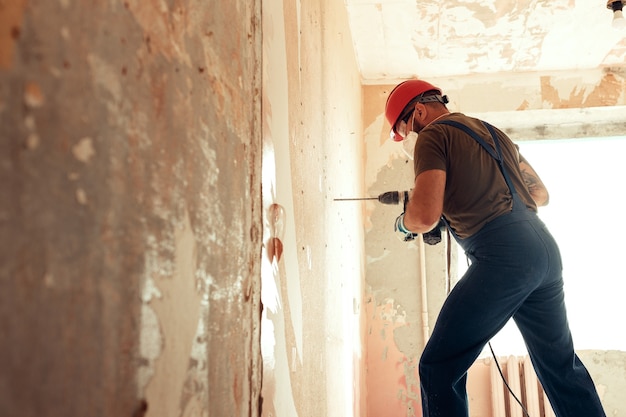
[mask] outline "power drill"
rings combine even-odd
[[[389,191],[380,194],[376,197],[354,198],[342,198],[334,199],[334,201],[347,201],[370,200],[378,200],[381,204],[394,205],[403,204],[403,211],[406,211],[406,205],[409,200],[409,191]],[[442,219],[431,231],[423,234],[423,239],[426,244],[433,245],[441,242],[441,230],[446,227]]]

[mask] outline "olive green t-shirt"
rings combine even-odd
[[[437,169],[446,171],[446,183],[444,197],[443,214],[456,234],[462,239],[471,236],[482,228],[485,224],[512,209],[512,197],[497,161],[474,139],[458,128],[442,124],[430,124],[419,133],[414,152],[414,168],[416,177],[424,171]],[[519,148],[502,132],[495,128],[508,174],[521,200],[534,212],[537,208],[524,183],[519,166],[520,161],[525,161],[519,153]],[[451,113],[439,119],[459,122],[469,127],[495,149],[490,133],[480,120],[458,113]]]

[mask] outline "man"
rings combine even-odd
[[[548,203],[548,192],[531,165],[519,154],[517,146],[501,131],[486,123],[459,113],[450,113],[446,107],[447,99],[437,87],[419,79],[400,83],[389,95],[385,111],[395,140],[412,139],[419,133],[414,152],[415,183],[404,212],[396,221],[396,229],[410,239],[417,233],[429,232],[442,219],[471,260],[471,266],[446,299],[420,361],[419,369],[424,417],[465,417],[469,416],[466,389],[467,371],[487,343],[512,317],[524,338],[534,367],[557,417],[606,417],[589,373],[575,353],[565,311],[561,259],[558,246],[536,213],[537,207]]]

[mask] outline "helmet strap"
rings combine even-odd
[[[449,102],[448,98],[446,95],[440,96],[442,95],[430,95],[426,96],[418,97],[417,102],[421,103],[434,102],[438,102],[445,105]]]

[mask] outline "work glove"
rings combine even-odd
[[[425,243],[429,245],[435,245],[441,242],[442,238],[441,230],[445,227],[445,223],[441,219],[435,228],[428,232],[423,234],[422,238]],[[394,231],[401,233],[401,237],[403,241],[412,241],[419,235],[410,231],[405,227],[404,222],[404,212],[401,215],[397,217],[394,226]]]
[[[396,218],[394,226],[394,231],[400,233],[402,241],[412,241],[419,235],[410,231],[405,227],[404,222],[404,218],[405,214],[404,212]]]

